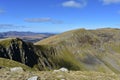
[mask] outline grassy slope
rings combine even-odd
[[[54,46],[55,51],[54,53],[60,56],[63,56],[62,60],[63,59],[64,59],[70,62],[74,61],[72,62],[75,62],[71,64],[77,65],[75,64],[79,65],[79,68],[83,70],[85,70],[84,69],[88,71],[90,70],[95,71],[105,72],[112,73],[110,72],[120,73],[120,62],[119,60],[120,56],[119,51],[120,53],[120,37],[117,36],[120,35],[120,30],[118,29],[104,29],[92,30],[78,29],[80,30],[76,30],[70,31],[57,35],[51,37],[43,40],[36,43],[34,44],[37,45],[44,45]],[[56,55],[54,58],[56,62],[56,58],[60,59]],[[66,57],[66,54],[70,56],[71,54],[71,57]],[[66,62],[64,65],[65,66]]]
[[[5,46],[3,47],[7,48],[12,44],[10,43],[14,40],[19,43],[19,45],[23,44],[22,43],[22,40],[18,38],[6,38],[4,39],[0,39],[0,45]],[[20,47],[21,47],[22,46],[20,46]]]
[[[8,38],[4,39],[0,39],[0,44],[3,46],[8,47],[9,46],[12,39],[13,38]]]
[[[37,46],[37,49],[39,47],[40,51],[41,50],[44,57],[45,59],[46,57],[45,61],[49,61],[47,62],[51,65],[51,69],[58,69],[62,67],[67,67],[68,69],[75,70],[84,70],[84,66],[83,68],[81,64],[79,64],[79,63],[74,57],[74,55],[70,53],[66,50],[65,47],[61,46],[62,47],[64,48],[64,49],[63,48],[60,52],[59,50],[61,48],[57,47],[56,47],[52,45],[53,46],[42,45],[42,46]],[[49,65],[45,65],[45,68],[48,70],[50,66]],[[56,51],[59,51],[58,53],[54,52]],[[64,51],[64,55],[63,53]],[[42,60],[44,60],[43,58]]]
[[[23,64],[12,60],[1,58],[0,59],[0,66],[2,67],[6,67],[10,68],[15,67],[21,67],[25,70],[33,70],[31,68]]]

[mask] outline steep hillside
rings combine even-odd
[[[38,58],[34,51],[34,47],[32,43],[29,43],[25,42],[18,38],[10,39],[12,38],[8,38],[6,39],[0,40],[0,57],[9,59],[17,61],[27,65],[31,67],[33,67],[36,63],[37,65],[37,58]]]
[[[58,69],[62,67],[65,67],[69,69],[70,70],[92,71],[106,72],[111,73],[111,72],[120,73],[120,39],[119,34],[120,36],[120,30],[118,29],[103,29],[91,30],[79,29],[77,30],[70,31],[57,35],[53,36],[38,42],[34,44],[26,42],[18,38],[11,39],[11,38],[0,40],[0,57],[5,58],[6,58],[20,62],[29,66],[33,68],[36,68],[40,70],[49,70]]]
[[[119,34],[120,36],[120,30],[118,29],[112,29],[106,28],[108,29],[89,30],[82,29],[70,31],[57,35],[51,37],[43,40],[36,43],[35,44],[35,45],[40,46],[41,51],[45,54],[46,54],[46,57],[48,57],[54,62],[56,66],[61,67],[63,66],[68,68],[71,69],[84,70],[88,71],[90,70],[94,71],[107,72],[111,72],[120,73],[120,39]],[[51,57],[49,55],[55,55]]]
[[[0,57],[3,58],[4,58],[16,61],[24,64],[32,68],[38,69],[41,70],[49,70],[58,68],[60,67],[57,67],[52,58],[56,56],[55,55],[51,55],[51,53],[47,53],[49,49],[44,49],[44,46],[40,47],[41,46],[35,46],[31,43],[27,42],[25,42],[22,40],[18,38],[7,38],[5,39],[0,39]],[[5,66],[8,67],[10,66]],[[51,52],[51,49],[50,50]]]

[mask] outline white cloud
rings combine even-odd
[[[120,3],[120,0],[100,0],[102,1],[104,5],[115,4],[116,4]]]
[[[12,24],[0,24],[0,27],[12,27],[14,25]]]
[[[86,6],[87,4],[86,0],[77,1],[73,0],[68,0],[70,1],[63,2],[62,5],[64,7],[68,7],[81,8]]]
[[[11,24],[0,24],[0,29],[8,29],[19,28],[26,27],[24,26],[17,25]]]
[[[26,22],[49,22],[53,19],[49,18],[28,18],[24,19]]]
[[[35,23],[39,23],[48,22],[56,24],[62,24],[64,22],[62,21],[53,19],[48,17],[49,18],[27,18],[23,20],[26,22]]]

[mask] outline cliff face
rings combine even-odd
[[[38,56],[35,54],[34,47],[32,43],[27,43],[21,40],[21,39],[15,38],[17,39],[11,39],[1,40],[0,43],[0,57],[5,58],[6,58],[20,62],[29,66],[32,67],[36,64],[37,64],[37,60]]]
[[[49,53],[45,53],[49,51],[47,49],[45,50],[44,48],[44,51],[40,49],[43,49],[38,46],[35,46],[31,43],[25,42],[22,40],[18,38],[13,38],[15,39],[11,38],[6,38],[8,39],[0,40],[0,56],[1,58],[5,58],[19,62],[24,64],[30,67],[39,69],[40,70],[48,70],[55,69],[56,67],[52,60],[49,59],[50,55],[51,56]]]

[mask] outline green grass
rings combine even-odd
[[[21,45],[22,43],[21,44],[21,39],[15,38],[8,38],[4,39],[0,39],[0,45],[1,45],[7,48],[11,45],[12,41],[16,41],[17,43]],[[21,49],[21,46],[20,47]]]
[[[61,54],[57,56],[52,58],[54,63],[58,65],[58,68],[65,67],[69,69],[70,70],[82,70],[82,68],[83,70],[82,65],[79,64],[77,60],[73,57],[75,55],[71,56],[73,55],[71,53],[67,53],[64,51],[63,53],[65,54]]]
[[[10,38],[4,40],[0,40],[0,43],[2,46],[9,47],[10,44],[12,39],[8,39]]]
[[[21,63],[11,60],[3,58],[0,58],[0,66],[5,67],[11,68],[14,67],[21,67],[25,70],[35,70]]]

